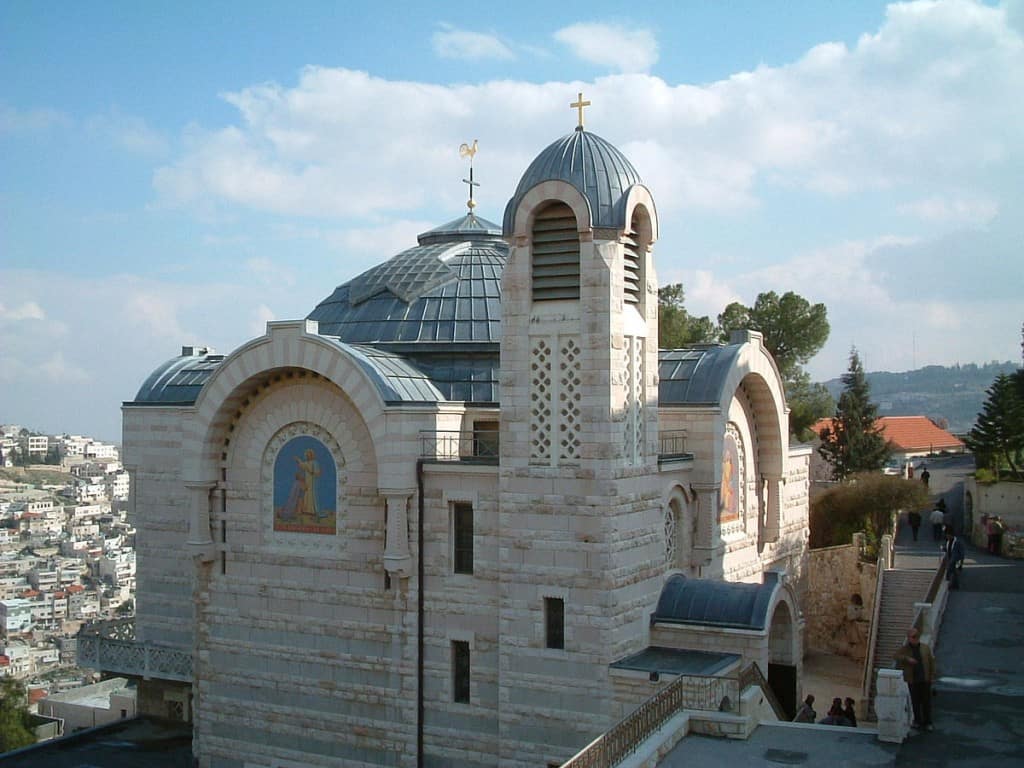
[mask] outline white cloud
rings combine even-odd
[[[576,57],[590,63],[607,67],[617,72],[644,72],[650,69],[658,59],[658,45],[653,33],[646,29],[631,29],[621,25],[605,23],[577,23],[558,30],[554,35],[556,40],[566,45]]]
[[[434,51],[440,58],[471,60],[492,59],[507,60],[515,58],[512,50],[495,35],[470,31],[442,23],[439,30],[434,33],[432,40]]]
[[[13,321],[26,320],[43,320],[46,316],[44,311],[35,301],[27,301],[19,305],[8,308],[0,301],[0,321],[7,320]]]
[[[70,118],[65,114],[59,111],[47,108],[22,110],[7,106],[0,105],[0,135],[7,134],[34,134],[57,127],[66,127],[71,124]]]
[[[250,327],[250,332],[253,337],[263,336],[266,332],[266,324],[271,321],[277,319],[273,310],[265,304],[260,304],[253,312]]]
[[[169,148],[167,140],[163,135],[151,128],[142,117],[122,114],[115,110],[107,114],[94,116],[87,121],[86,128],[95,135],[105,137],[117,146],[130,153],[147,157],[160,157],[166,155]]]
[[[948,198],[939,196],[934,196],[901,205],[899,211],[930,221],[950,223],[957,225],[977,225],[989,223],[999,212],[999,205],[995,200],[963,197]]]

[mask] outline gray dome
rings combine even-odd
[[[643,184],[640,176],[630,162],[617,148],[597,135],[578,129],[572,133],[557,140],[541,152],[527,168],[505,210],[503,231],[506,236],[512,234],[515,213],[524,196],[535,186],[543,181],[560,180],[568,182],[588,199],[594,227],[615,227],[624,225],[624,211],[620,204],[626,191],[635,184]]]
[[[319,322],[319,333],[352,344],[367,345],[404,357],[424,372],[447,399],[480,402],[496,402],[500,331],[500,282],[509,250],[497,225],[471,213],[418,236],[419,243],[343,284],[314,308],[307,318]]]

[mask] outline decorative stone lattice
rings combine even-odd
[[[274,529],[274,468],[277,457],[282,448],[295,437],[306,435],[317,439],[327,448],[335,462],[337,470],[336,535],[343,528],[347,506],[347,473],[345,469],[345,460],[340,447],[333,435],[318,425],[309,422],[301,421],[291,423],[279,430],[269,442],[264,452],[261,469],[262,505],[262,537],[264,544],[296,550],[321,552],[326,555],[339,556],[343,540],[336,536],[311,536],[307,534],[282,532]]]
[[[573,338],[569,337],[562,342],[560,352],[559,409],[559,429],[560,459],[573,461],[579,459],[580,441],[580,403],[581,399],[580,362],[580,347]]]
[[[627,463],[635,465],[639,462],[643,452],[644,427],[643,422],[643,363],[644,339],[626,335],[624,347],[624,376],[625,382],[623,407],[625,416],[623,438],[623,453]]]
[[[664,518],[665,552],[665,562],[667,567],[671,568],[675,567],[677,554],[676,529],[677,524],[676,515],[676,510],[674,505],[670,504],[665,507]]]
[[[547,463],[551,456],[551,401],[552,397],[551,348],[546,339],[540,338],[535,340],[531,350],[530,429],[530,456],[533,463]]]

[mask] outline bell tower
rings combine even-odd
[[[500,513],[499,734],[503,744],[501,765],[535,765],[565,757],[614,721],[608,664],[647,646],[648,612],[658,599],[663,548],[657,460],[657,281],[651,256],[658,224],[653,198],[626,157],[610,143],[583,128],[585,106],[582,93],[572,107],[578,114],[578,128],[543,150],[525,172],[505,211],[503,233],[511,248],[502,282]],[[535,745],[525,754],[520,722],[547,722],[548,728],[525,739]]]

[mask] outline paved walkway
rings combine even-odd
[[[734,741],[697,736],[686,737],[662,762],[659,768],[720,768],[724,766],[828,766],[842,768],[866,766],[894,766],[902,768],[1024,768],[1024,562],[991,556],[970,546],[961,579],[961,589],[950,593],[936,648],[939,673],[934,704],[935,731],[916,733],[900,746],[881,743],[867,731],[840,732],[822,727],[784,725],[759,727],[748,741]],[[939,561],[939,545],[931,540],[931,527],[921,526],[918,542],[912,541],[910,528],[902,524],[896,539],[896,566],[901,568],[934,569]]]
[[[935,649],[939,674],[934,705],[935,731],[913,735],[900,749],[895,765],[904,766],[974,768],[978,766],[1024,766],[1024,577],[1024,562],[993,556],[969,545],[959,590],[951,592]],[[901,568],[933,567],[937,560],[937,546],[931,541],[931,530],[922,525],[918,542],[912,542],[909,527],[902,526],[897,536],[896,563]]]

